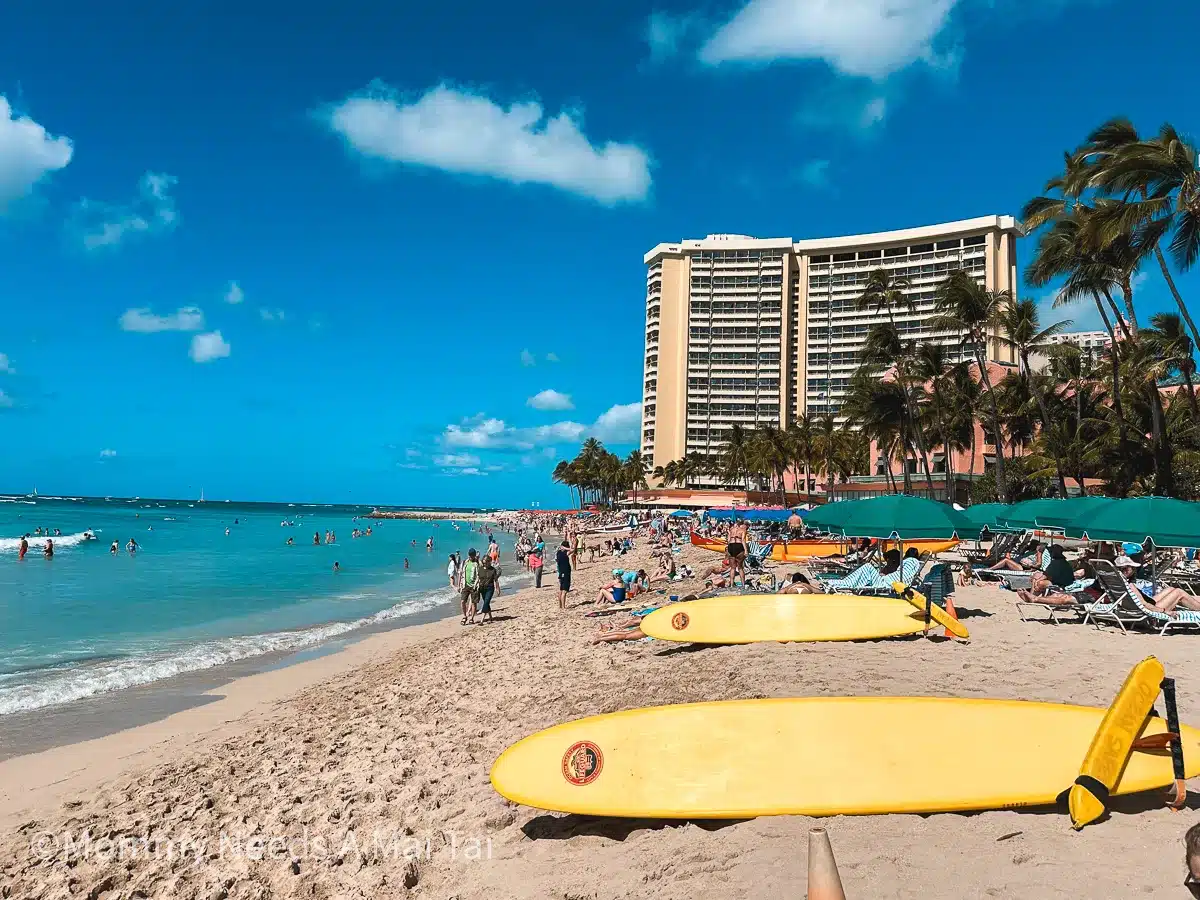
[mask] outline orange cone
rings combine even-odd
[[[947,595],[945,598],[945,606],[947,614],[956,620],[958,619],[951,595]],[[945,631],[945,638],[953,638],[955,636],[948,627]]]
[[[807,894],[808,900],[847,900],[844,892],[827,832],[824,828],[812,828],[809,833],[808,860],[808,881]]]

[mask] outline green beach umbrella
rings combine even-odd
[[[1142,497],[1113,501],[1080,516],[1066,526],[1066,534],[1071,537],[1086,537],[1093,540],[1141,543],[1150,538],[1158,547],[1200,547],[1200,503],[1161,497]]]
[[[1009,529],[1003,522],[1002,518],[1011,508],[1008,504],[996,503],[974,504],[962,511],[964,516],[980,529],[986,527],[991,531],[1004,531]]]
[[[1002,521],[1011,529],[1033,529],[1040,526],[1037,520],[1038,515],[1051,515],[1060,510],[1064,501],[1057,499],[1037,499],[1020,502],[1012,505],[1006,514],[1002,517]]]
[[[1098,496],[1085,496],[1056,501],[1057,506],[1045,512],[1037,512],[1034,517],[1037,525],[1044,528],[1063,529],[1069,524],[1077,519],[1090,515],[1109,503],[1115,502],[1113,498]]]
[[[814,509],[805,516],[805,522],[808,526],[830,531],[839,531],[842,523],[856,506],[869,501],[863,500],[829,502]]]
[[[962,538],[976,538],[981,529],[961,512],[946,504],[923,498],[900,495],[893,495],[866,500],[855,504],[849,515],[840,525],[840,530],[850,536],[886,539],[896,537],[902,540]]]

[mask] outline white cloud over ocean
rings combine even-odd
[[[197,307],[181,307],[174,312],[164,315],[157,315],[149,308],[130,308],[118,319],[121,329],[128,332],[143,333],[154,333],[170,331],[189,332],[202,330],[204,326],[204,316],[202,310]]]
[[[197,363],[206,363],[217,359],[229,357],[231,353],[231,345],[225,341],[220,330],[195,335],[192,339],[189,352],[190,358]]]
[[[546,411],[560,411],[574,409],[574,403],[569,395],[550,389],[546,389],[527,399],[527,405],[535,409]]]
[[[73,145],[68,137],[51,135],[43,126],[29,117],[18,115],[5,96],[0,95],[0,212],[13,201],[27,195],[44,177],[67,166],[73,157]]]
[[[376,83],[362,93],[352,95],[321,114],[330,128],[361,156],[388,162],[428,167],[459,174],[494,178],[517,184],[538,183],[610,204],[643,200],[651,185],[650,158],[643,149],[631,143],[595,142],[584,133],[582,119],[577,113],[565,110],[552,115],[535,99],[504,106],[481,93],[439,85],[414,98],[402,98],[387,86]]]
[[[441,443],[448,448],[490,449],[527,451],[561,444],[576,443],[591,436],[608,443],[633,443],[638,440],[641,418],[641,402],[612,406],[591,424],[566,421],[536,427],[515,427],[498,418],[481,415],[447,426],[440,436]]]
[[[82,244],[88,250],[116,247],[130,238],[161,233],[172,229],[177,225],[179,217],[171,191],[179,179],[167,174],[146,172],[139,181],[135,198],[127,204],[115,204],[83,199],[76,203],[73,226],[79,233]]]

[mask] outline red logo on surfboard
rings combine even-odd
[[[680,612],[675,614],[672,620],[672,627],[676,630],[682,631],[687,628],[690,620],[688,615],[684,612]]]
[[[588,741],[581,741],[571,745],[563,756],[562,765],[562,772],[567,781],[576,786],[584,786],[595,780],[599,775],[603,766],[603,756],[598,746]]]

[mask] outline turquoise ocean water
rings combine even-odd
[[[0,715],[42,708],[271,653],[300,650],[368,628],[402,624],[405,619],[455,602],[444,575],[449,552],[486,547],[486,537],[462,523],[397,520],[352,520],[370,510],[364,507],[127,500],[20,498],[0,498]],[[44,537],[32,537],[25,561],[16,559],[20,535],[42,527],[60,531],[53,560],[43,558]],[[511,537],[498,532],[505,566],[511,569]],[[313,535],[336,531],[335,544],[313,546]],[[373,535],[352,539],[352,529],[371,525]],[[124,550],[131,537],[141,546],[135,555]],[[119,553],[110,554],[112,540],[120,542]],[[82,538],[88,529],[96,534],[94,542]],[[435,542],[432,554],[424,546],[430,536]]]

